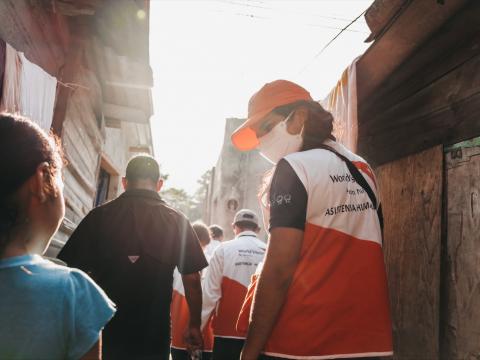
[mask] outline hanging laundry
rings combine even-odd
[[[357,58],[352,63],[343,73],[337,84],[328,95],[321,103],[324,108],[332,113],[334,117],[334,134],[337,140],[354,153],[357,149],[358,129],[357,106],[357,92],[356,69]]]
[[[16,113],[20,113],[28,117],[38,124],[44,129],[48,131],[52,123],[56,92],[57,81],[56,78],[50,75],[37,65],[31,62],[25,57],[23,53],[17,51],[8,44],[6,44],[5,71],[3,82],[3,92],[0,104],[0,110]]]
[[[3,91],[0,106],[0,110],[14,113],[21,112],[20,104],[21,104],[20,94],[22,63],[17,51],[7,43],[5,53],[5,69],[3,81]]]

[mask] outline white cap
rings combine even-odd
[[[253,211],[248,209],[242,209],[236,213],[233,223],[235,224],[239,222],[248,222],[252,223],[258,227],[259,221],[257,214]]]

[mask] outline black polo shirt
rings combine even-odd
[[[117,305],[117,313],[103,332],[103,345],[105,358],[118,359],[146,358],[152,356],[162,360],[167,355],[170,342],[170,309],[173,273],[176,266],[181,274],[196,273],[208,265],[191,225],[184,215],[169,207],[156,192],[145,190],[128,190],[115,200],[92,210],[78,226],[58,256],[62,260],[72,267],[80,268],[91,275]]]

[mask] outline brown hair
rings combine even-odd
[[[195,222],[192,226],[201,244],[204,246],[209,244],[211,239],[209,229],[204,223],[200,222]]]
[[[305,106],[308,111],[308,116],[305,121],[302,135],[303,141],[300,151],[305,151],[319,148],[327,139],[336,140],[332,133],[333,131],[333,123],[334,119],[332,114],[326,110],[316,101],[305,101],[300,101],[278,107],[271,111],[286,117],[292,113],[296,109],[301,106]],[[268,200],[267,198],[270,186],[270,183],[276,167],[273,167],[264,174],[260,188],[259,196],[263,206],[268,207]]]
[[[47,192],[53,196],[56,195],[55,177],[62,166],[63,160],[59,139],[52,135],[48,136],[39,126],[28,119],[17,115],[0,113],[0,167],[2,174],[0,178],[0,254],[9,241],[11,231],[21,222],[21,210],[22,206],[17,199],[17,190],[36,172],[38,165],[44,162],[49,163],[49,170],[47,182]]]
[[[329,139],[336,140],[332,134],[333,128],[333,122],[334,120],[332,114],[326,110],[316,101],[300,101],[275,108],[273,112],[282,115],[287,116],[296,109],[301,106],[305,106],[308,112],[308,116],[304,124],[303,135],[303,143],[300,151],[304,151],[318,148],[325,140]]]
[[[223,229],[219,225],[213,224],[214,225],[210,225],[209,229],[213,238],[217,238],[223,236]]]

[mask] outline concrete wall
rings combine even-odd
[[[258,199],[258,194],[262,184],[262,179],[267,171],[273,166],[267,161],[255,150],[248,152],[241,152],[235,149],[230,140],[231,133],[245,120],[243,119],[231,118],[226,120],[224,143],[218,160],[213,173],[207,201],[206,218],[209,224],[215,223],[223,227],[225,231],[225,238],[229,239],[233,238],[232,226],[231,225],[234,216],[237,211],[243,208],[248,208],[257,212],[260,218],[262,217]],[[263,223],[261,224],[262,230],[260,235],[262,239],[266,241],[266,234]],[[237,204],[236,208],[232,207],[233,202]]]
[[[123,188],[121,183],[121,179],[125,174],[126,165],[133,156],[139,153],[146,153],[153,154],[152,143],[150,137],[150,124],[132,124],[124,122],[120,122],[116,127],[108,127],[108,120],[105,129],[105,142],[102,154],[102,167],[110,173],[111,177],[111,181],[109,189],[108,198],[113,199],[123,192]]]

